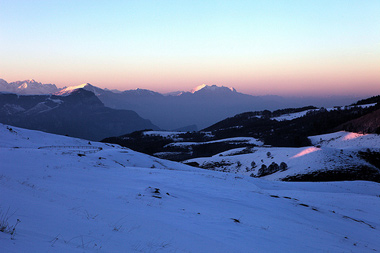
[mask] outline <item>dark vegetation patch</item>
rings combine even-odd
[[[215,155],[224,151],[242,147],[252,147],[255,145],[248,145],[244,142],[236,142],[232,143],[226,142],[218,142],[216,143],[210,143],[192,146],[193,155],[191,156],[196,157],[207,157]]]
[[[144,130],[140,131],[137,131],[130,134],[125,135],[118,137],[110,137],[101,141],[104,142],[118,144],[122,146],[127,147],[131,149],[139,152],[143,152],[149,154],[157,153],[162,151],[162,147],[172,142],[170,139],[163,138],[162,136],[155,136],[149,135],[149,136],[142,134],[146,131],[151,131],[149,130]]]
[[[279,165],[277,163],[273,162],[267,167],[265,164],[262,164],[261,168],[258,171],[257,175],[253,177],[261,177],[269,175],[275,173],[279,171],[284,171],[288,169],[288,165],[284,162],[280,162],[282,163]],[[268,152],[269,154],[271,153],[269,152]],[[270,157],[269,155],[268,157]]]
[[[225,161],[226,160],[222,160],[219,162],[208,162],[201,165],[200,167],[204,169],[214,170],[216,168],[224,168],[224,167],[232,165],[233,163]]]
[[[199,167],[199,164],[196,162],[186,162],[188,163],[184,163],[190,166],[197,167]]]
[[[359,156],[360,157],[374,166],[380,170],[380,152],[376,151],[372,151],[369,149],[365,150],[367,151],[360,151],[358,152]]]
[[[376,95],[378,96],[375,96],[365,99],[360,100],[357,102],[352,105],[363,105],[368,104],[379,103],[380,101],[380,95]]]
[[[334,170],[320,171],[316,171],[311,173],[305,174],[301,174],[292,176],[288,176],[282,179],[282,181],[296,181],[303,182],[338,181],[345,181],[364,180],[378,182],[380,183],[380,173],[378,169],[372,167],[366,166],[359,166],[354,168],[342,168]]]
[[[166,159],[176,161],[181,161],[193,158],[205,156],[212,156],[221,152],[236,148],[245,147],[249,148],[255,146],[242,141],[232,141],[209,143],[201,143],[216,139],[214,138],[210,138],[205,132],[185,132],[177,135],[176,138],[181,140],[181,142],[201,142],[195,145],[178,146],[174,145],[172,146],[168,144],[177,142],[174,139],[156,135],[145,135],[144,132],[151,130],[142,130],[118,137],[112,137],[102,140],[102,142],[114,143],[131,149],[140,152],[152,155],[156,153],[162,153],[156,156]]]

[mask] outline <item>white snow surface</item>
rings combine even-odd
[[[316,110],[314,109],[309,109],[311,110],[307,110],[295,113],[284,114],[280,116],[276,117],[271,118],[274,120],[280,121],[291,120],[305,116],[308,112]]]
[[[350,182],[299,183],[275,182],[239,175],[198,169],[177,163],[158,159],[115,145],[93,142],[8,126],[0,124],[0,212],[13,214],[8,221],[11,226],[19,219],[13,238],[10,234],[0,232],[0,252],[322,252],[371,252],[380,250],[380,224],[378,213],[380,206],[380,184],[362,181]],[[298,154],[300,150],[294,149],[291,154]]]
[[[323,147],[338,148],[346,148],[344,149],[351,148],[380,148],[380,135],[374,134],[365,134],[349,132],[343,131],[338,132],[329,134],[314,136],[309,137],[313,145],[319,145]]]
[[[66,87],[55,93],[53,94],[63,96],[71,95],[70,94],[78,89],[85,89],[92,92],[96,95],[99,95],[99,90],[101,90],[101,89],[94,86],[89,83],[86,83],[82,84],[75,86]]]

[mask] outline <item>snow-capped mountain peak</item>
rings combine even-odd
[[[236,92],[236,89],[232,87],[219,86],[215,85],[209,85],[203,84],[201,85],[200,85],[191,90],[191,93],[195,93],[201,91],[212,91],[212,92],[227,91]]]
[[[191,93],[194,93],[206,87],[208,85],[205,84],[201,84],[203,85],[200,85],[191,90]]]
[[[54,94],[57,95],[68,95],[72,93],[74,91],[80,89],[84,89],[92,92],[96,95],[98,95],[102,93],[103,91],[102,89],[92,85],[93,84],[88,83],[84,83],[79,85],[66,87],[59,91]]]
[[[1,79],[0,82],[0,91],[15,93],[22,95],[34,95],[51,94],[58,91],[59,89],[53,84],[43,84],[32,79],[20,81],[16,81],[11,83],[7,83],[5,80]]]
[[[162,95],[167,96],[179,96],[185,93],[185,91],[174,91],[172,92],[165,93]]]

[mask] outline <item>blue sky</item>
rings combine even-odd
[[[161,91],[188,90],[203,83],[232,86],[241,91],[252,94],[302,95],[307,94],[334,94],[339,93],[356,94],[358,84],[364,93],[380,92],[380,1],[186,1],[0,1],[0,78],[10,81],[33,78],[46,83],[55,83],[59,86],[72,85],[88,82],[101,87],[128,89],[139,87]]]

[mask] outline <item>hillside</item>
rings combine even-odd
[[[162,131],[151,131],[145,130],[123,135],[118,137],[108,137],[104,141],[118,144],[130,148],[134,150],[170,160],[181,161],[199,157],[207,157],[215,155],[222,152],[236,148],[250,148],[263,145],[275,147],[303,147],[311,145],[309,136],[335,132],[341,130],[351,130],[339,126],[357,119],[369,117],[375,122],[380,118],[373,114],[380,106],[376,103],[327,108],[319,108],[312,106],[297,108],[289,108],[272,111],[267,110],[261,111],[249,112],[238,114],[233,117],[227,118],[201,131],[184,132]],[[256,142],[232,141],[228,141],[235,138],[254,139]]]
[[[335,128],[334,130],[343,130],[356,132],[369,133],[375,133],[380,134],[380,109],[377,110],[372,112],[368,114],[353,120],[351,120]]]
[[[1,219],[8,218],[8,229],[17,224],[12,236],[7,230],[0,232],[0,252],[7,252],[229,252],[306,252],[337,251],[372,252],[380,249],[378,211],[380,207],[379,184],[371,182],[330,182],[308,183],[272,182],[247,176],[198,169],[177,163],[158,159],[115,145],[93,142],[8,126],[0,124],[0,204]]]
[[[254,177],[264,178],[268,180],[299,181],[331,181],[354,180],[367,180],[380,182],[380,135],[372,134],[365,135],[347,132],[338,132],[324,135],[313,136],[309,138],[314,146],[296,148],[282,147],[267,147],[241,148],[229,150],[210,157],[204,157],[187,160],[183,163],[206,169],[234,173]]]

